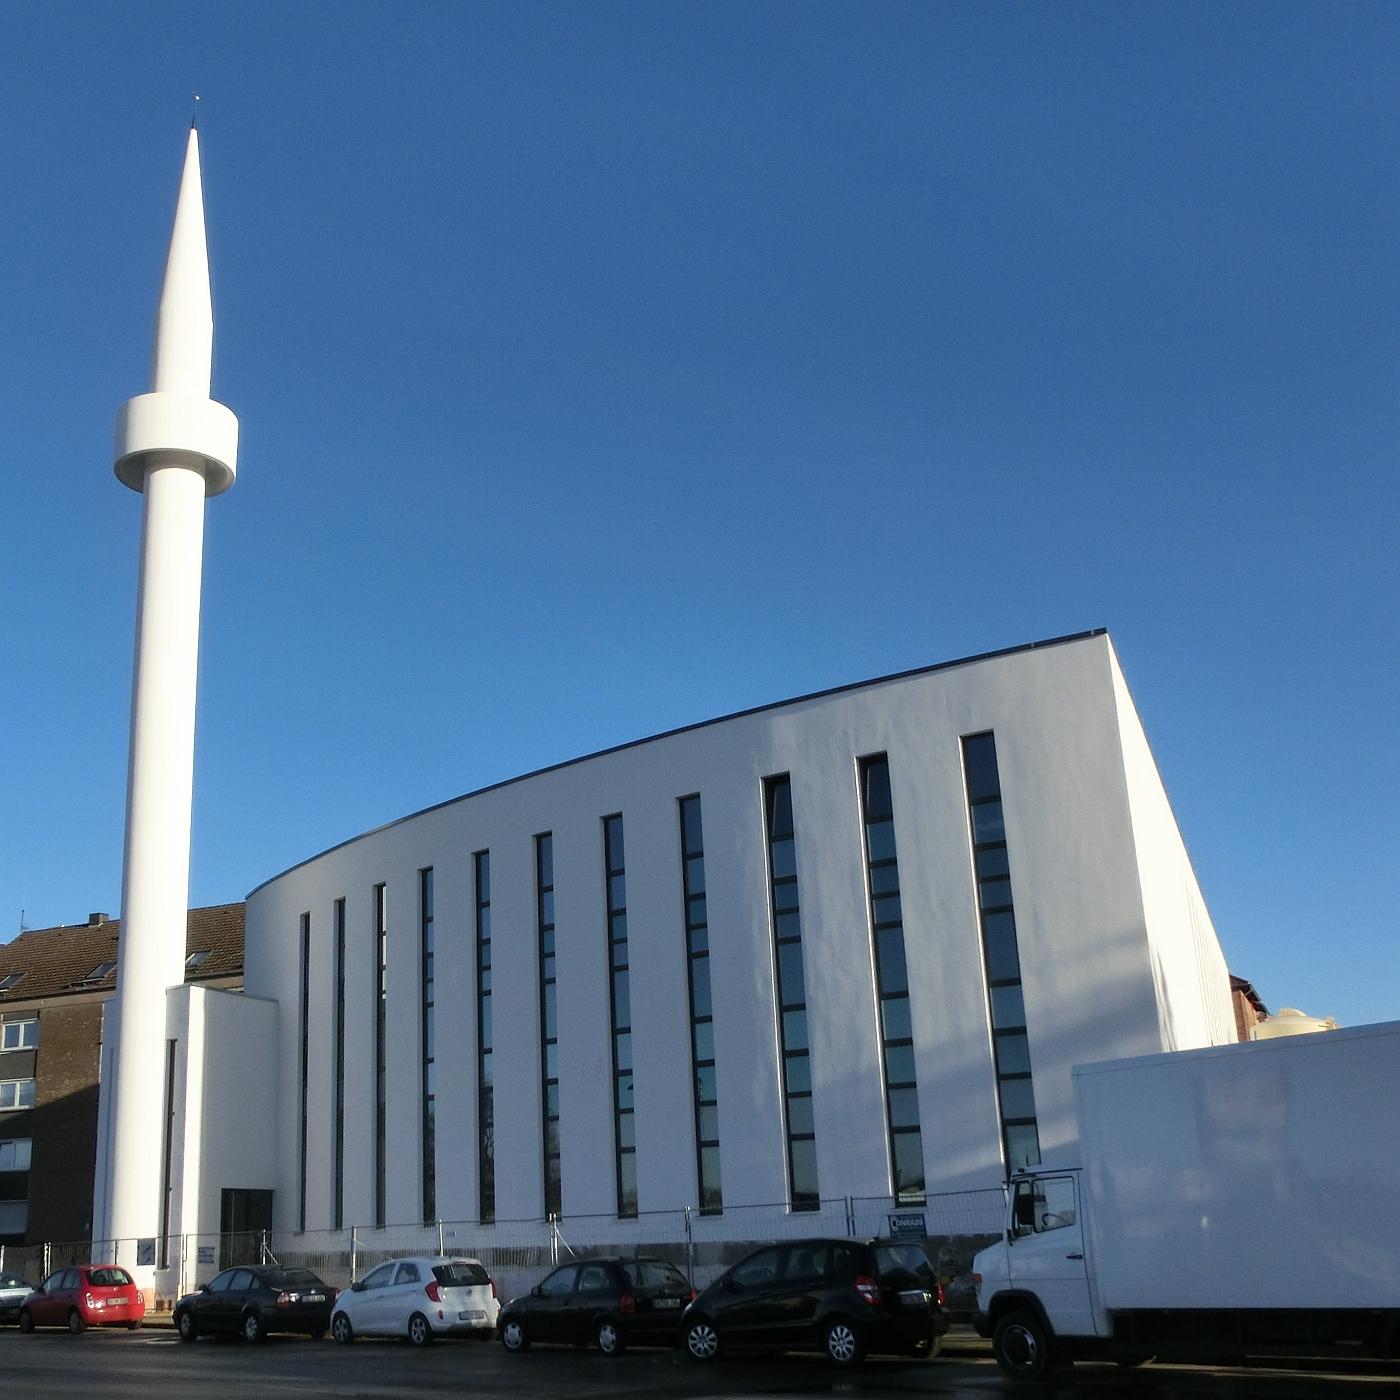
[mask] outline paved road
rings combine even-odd
[[[104,1400],[316,1400],[406,1400],[420,1396],[470,1396],[474,1400],[710,1400],[743,1396],[766,1400],[802,1400],[806,1397],[879,1397],[936,1396],[973,1400],[1010,1395],[990,1360],[972,1349],[930,1362],[873,1361],[855,1372],[837,1372],[819,1358],[795,1356],[732,1359],[701,1367],[672,1352],[636,1351],[614,1361],[567,1349],[535,1348],[525,1357],[510,1357],[495,1343],[452,1342],[417,1351],[397,1342],[360,1341],[349,1347],[281,1337],[255,1348],[236,1341],[183,1344],[168,1330],[148,1329],[136,1334],[90,1332],[76,1338],[60,1333],[21,1334],[0,1328],[0,1393],[8,1400],[64,1400],[99,1396]],[[1400,1367],[1378,1376],[1150,1366],[1131,1373],[1109,1366],[1080,1366],[1053,1386],[1015,1391],[1020,1400],[1379,1400],[1400,1395]]]

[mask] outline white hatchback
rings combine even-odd
[[[405,1337],[415,1346],[424,1346],[440,1335],[476,1335],[484,1339],[494,1336],[500,1306],[493,1282],[479,1260],[441,1256],[394,1259],[378,1266],[337,1297],[331,1317],[331,1332],[336,1343],[349,1343],[359,1336]]]

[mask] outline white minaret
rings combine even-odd
[[[238,422],[229,409],[211,400],[212,314],[197,131],[191,125],[157,317],[151,392],[129,400],[117,417],[115,473],[122,483],[144,495],[135,648],[120,942],[115,999],[107,1014],[93,1227],[94,1252],[130,1265],[138,1263],[133,1241],[158,1239],[162,1231],[166,990],[184,982],[204,501],[234,484]]]

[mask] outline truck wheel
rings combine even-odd
[[[1028,1312],[1011,1312],[1002,1317],[995,1325],[992,1341],[994,1355],[1003,1374],[1017,1381],[1034,1382],[1043,1379],[1052,1367],[1054,1342],[1048,1328],[1034,1315]]]

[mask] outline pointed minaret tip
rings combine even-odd
[[[190,126],[191,130],[197,130],[197,125],[200,97],[198,93],[193,93],[192,98],[193,105]]]
[[[213,324],[203,203],[198,131],[192,124],[189,134],[156,324],[152,385],[154,391],[186,393],[208,398],[211,382]]]

